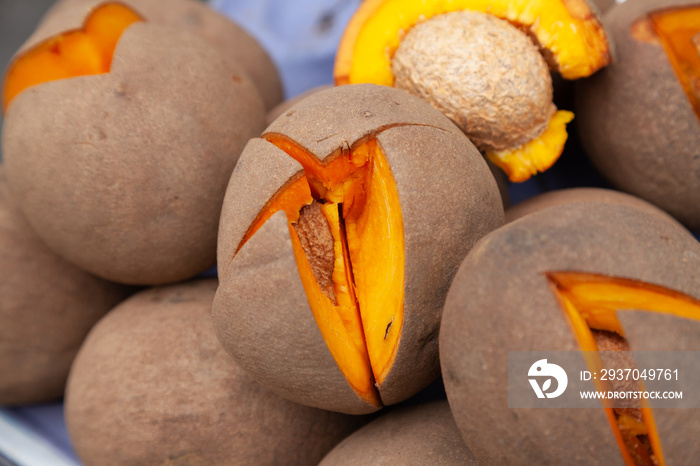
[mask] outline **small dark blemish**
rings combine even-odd
[[[126,91],[125,86],[123,83],[119,83],[121,84],[118,84],[114,91],[114,95],[119,98],[127,96],[126,95]]]
[[[234,82],[239,83],[243,82],[243,80],[240,76],[236,75],[232,75],[232,79]]]
[[[386,328],[385,333],[384,339],[387,339],[389,331],[393,323],[393,320],[389,322]]]
[[[320,34],[323,34],[331,30],[334,24],[334,16],[332,12],[327,12],[320,17],[317,25],[317,29]]]
[[[285,116],[287,117],[291,117],[296,111],[294,110],[290,110],[292,111],[287,112]]]

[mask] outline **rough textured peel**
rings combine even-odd
[[[500,361],[507,360],[508,351],[580,351],[583,347],[547,278],[549,272],[577,272],[651,284],[648,288],[662,287],[698,300],[700,287],[700,244],[674,222],[631,206],[608,203],[580,202],[553,206],[522,217],[483,238],[470,253],[456,276],[447,299],[440,337],[440,354],[447,395],[457,423],[469,447],[480,462],[491,464],[555,464],[584,462],[588,464],[625,464],[605,409],[536,410],[507,408],[507,370]],[[675,315],[627,310],[615,312],[628,344],[633,351],[700,349],[699,322]],[[700,423],[682,410],[653,409],[653,418],[664,459],[669,464],[695,461],[694,442]],[[646,303],[630,302],[625,306],[645,310]],[[626,293],[623,297],[644,296],[640,293]],[[540,430],[531,426],[549,426]]]
[[[650,17],[651,12],[669,12],[669,2],[662,0],[635,0],[616,5],[606,13],[606,26],[614,37],[618,54],[614,63],[587,79],[577,83],[576,107],[578,130],[587,153],[596,167],[616,188],[651,202],[671,214],[692,230],[700,230],[700,203],[694,201],[700,197],[700,119],[672,64],[673,56],[668,54],[655,30]],[[698,4],[697,0],[674,0],[673,7],[684,13],[682,17],[692,21]],[[685,36],[686,45],[682,50],[689,52],[691,36],[679,28],[680,37]]]
[[[182,280],[208,269],[215,261],[218,218],[228,178],[246,141],[264,129],[264,107],[252,84],[238,67],[222,57],[210,44],[195,36],[149,22],[138,22],[125,29],[117,45],[109,73],[56,80],[27,88],[13,99],[4,120],[2,143],[9,184],[23,213],[42,239],[63,258],[103,278],[130,284],[154,284]],[[71,16],[70,24],[85,17]]]
[[[402,400],[424,387],[436,374],[437,326],[447,282],[456,263],[482,231],[500,222],[500,203],[495,182],[482,158],[457,127],[428,104],[403,92],[380,85],[341,86],[313,94],[280,115],[261,137],[250,142],[231,179],[222,212],[219,247],[221,282],[213,313],[217,333],[224,346],[262,384],[295,401],[344,412],[368,412]],[[333,299],[321,289],[294,227],[303,216],[298,213],[316,200],[333,238]]]
[[[225,352],[215,337],[211,324],[211,306],[217,284],[215,280],[201,280],[165,287],[155,287],[135,295],[110,312],[91,332],[81,350],[71,371],[65,403],[66,420],[72,443],[83,464],[90,466],[114,465],[283,465],[294,466],[315,464],[339,441],[365,422],[361,417],[351,417],[305,407],[280,398],[254,382]]]

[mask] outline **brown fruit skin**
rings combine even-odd
[[[136,295],[116,308],[95,327],[82,347],[71,372],[67,388],[65,409],[68,429],[77,454],[86,465],[279,465],[300,465],[315,464],[337,443],[361,424],[364,420],[300,406],[279,398],[256,384],[231,360],[218,343],[211,326],[210,309],[216,286],[215,279],[193,282],[150,289]]]
[[[605,16],[606,27],[614,38],[617,50],[617,61],[588,79],[579,81],[576,91],[576,119],[583,144],[592,162],[617,188],[642,198],[662,208],[693,230],[700,230],[700,155],[700,121],[682,88],[661,44],[641,41],[632,37],[632,24],[654,10],[668,7],[698,4],[693,0],[636,0],[613,6]]]
[[[220,14],[204,3],[192,0],[119,0],[118,2],[136,10],[147,22],[175,28],[180,31],[196,35],[213,45],[216,50],[242,68],[257,89],[265,105],[265,109],[269,110],[282,101],[283,93],[281,81],[276,67],[268,54],[256,40],[237,24],[230,19]],[[71,10],[77,8],[85,15],[97,6],[104,4],[106,0],[59,0],[43,17],[39,28],[42,32],[31,37],[21,50],[25,50],[47,37],[63,32],[64,16],[73,14]]]
[[[503,171],[487,160],[487,164],[490,170],[496,181],[502,201],[503,208],[508,209],[510,205],[510,198],[508,190],[508,182],[506,177]]]
[[[374,421],[360,429],[337,445],[321,462],[318,466],[361,466],[365,465],[386,466],[395,465],[399,466],[444,465],[474,465],[478,464],[464,442],[452,416],[448,403],[444,400],[425,404],[407,407],[384,414]]]
[[[506,224],[535,212],[551,207],[564,204],[593,202],[598,203],[608,203],[625,205],[643,210],[652,215],[656,215],[672,223],[682,230],[688,232],[685,228],[672,217],[654,205],[634,196],[614,190],[598,188],[572,188],[547,192],[521,202],[507,209],[505,213]]]
[[[4,171],[0,166],[0,278],[0,374],[0,405],[16,405],[52,401],[62,396],[71,363],[88,331],[102,316],[126,296],[129,291],[126,287],[105,281],[82,271],[58,257],[39,239],[17,208],[7,187]]]
[[[298,103],[269,127],[265,132],[285,134],[322,159],[383,129],[376,137],[392,169],[401,203],[405,237],[405,295],[403,328],[396,359],[379,392],[385,405],[395,404],[418,392],[438,376],[437,334],[445,295],[457,266],[477,238],[504,223],[498,188],[482,157],[456,126],[425,102],[397,89],[369,84],[338,87],[316,93]],[[300,172],[301,166],[266,140],[250,140],[230,180],[222,212],[218,248],[220,283],[213,309],[214,326],[224,347],[258,382],[286,398],[302,404],[353,414],[372,412],[378,409],[362,401],[350,388],[323,341],[307,302],[294,259],[284,213],[277,213],[234,255],[242,238],[268,200],[294,174]]]
[[[9,183],[24,214],[42,239],[58,254],[80,267],[103,278],[127,284],[159,284],[183,280],[204,270],[214,264],[219,214],[228,178],[246,141],[263,130],[265,112],[256,91],[240,70],[199,38],[150,23],[136,23],[125,30],[116,49],[110,73],[49,82],[26,89],[10,103],[5,117],[2,143]]]
[[[328,89],[333,87],[333,85],[322,85],[311,89],[296,96],[280,103],[267,112],[266,118],[267,126],[271,125],[274,121],[276,119],[298,102],[315,93],[322,90]]]
[[[611,7],[615,5],[615,0],[592,0],[588,3],[593,5],[597,8],[599,12],[604,13],[608,11]]]
[[[440,335],[440,355],[447,396],[457,423],[468,446],[481,464],[623,464],[622,457],[603,409],[509,409],[507,397],[507,361],[509,351],[578,351],[580,346],[544,274],[553,271],[578,271],[639,280],[673,289],[700,299],[700,243],[675,225],[660,217],[630,206],[605,203],[577,203],[555,206],[523,217],[484,237],[474,248],[459,269],[447,298]],[[658,409],[653,411],[657,424],[667,426],[676,423],[675,431],[661,430],[660,436],[667,465],[677,460],[682,465],[697,456],[693,446],[700,423],[696,417],[689,419],[685,410]],[[651,350],[659,346],[641,337],[642,321],[650,312],[618,311],[632,351]],[[679,318],[668,318],[662,334],[679,336],[663,342],[676,350],[700,349],[700,338],[683,338],[686,326],[698,327],[698,322]],[[669,445],[682,445],[675,450]]]

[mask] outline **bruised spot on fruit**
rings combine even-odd
[[[364,2],[347,27],[338,51],[334,73],[337,85],[368,82],[401,88],[429,102],[453,120],[488,158],[505,171],[513,182],[525,181],[535,174],[549,168],[560,156],[567,138],[566,125],[574,116],[569,112],[558,112],[552,102],[552,85],[548,67],[561,73],[567,79],[586,77],[610,63],[610,45],[602,25],[585,0],[552,0],[541,2],[518,0],[460,0],[451,2],[427,1],[374,0]]]
[[[654,11],[649,14],[653,28],[660,41],[679,80],[699,120],[700,118],[700,5],[687,7],[675,7]]]
[[[48,39],[20,56],[11,64],[5,79],[3,94],[3,112],[18,94],[28,87],[50,81],[80,76],[100,74],[109,72],[115,48],[124,30],[132,23],[143,20],[138,13],[119,3],[106,3],[95,9],[86,19],[81,29],[67,31],[57,36]]]
[[[595,355],[600,351],[630,351],[623,330],[615,312],[620,309],[635,309],[670,314],[680,317],[700,320],[700,300],[661,286],[628,279],[588,273],[570,272],[549,272],[546,276],[577,337],[591,370],[599,372],[603,368],[619,364],[625,368],[633,368],[632,361],[608,356],[604,358]],[[647,406],[620,411],[604,405],[609,420],[627,465],[650,465],[663,464],[663,456],[651,409]],[[607,390],[611,388],[605,381],[595,380],[597,387],[601,390]]]
[[[261,136],[299,162],[303,170],[278,191],[259,214],[244,236],[237,250],[276,212],[283,210],[287,216],[292,244],[301,281],[314,317],[332,355],[349,384],[362,399],[375,406],[382,406],[378,391],[390,370],[396,355],[402,327],[405,262],[403,223],[397,188],[388,162],[377,142],[376,136],[383,128],[351,146],[337,150],[322,162],[305,148],[284,135],[268,133]]]

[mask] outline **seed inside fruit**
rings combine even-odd
[[[610,62],[609,44],[603,27],[585,0],[551,0],[536,2],[525,0],[456,0],[447,2],[440,0],[365,0],[352,18],[341,41],[336,60],[334,73],[337,85],[368,82],[392,86],[394,81],[390,61],[405,33],[416,24],[440,14],[463,10],[481,11],[509,21],[536,39],[541,48],[548,50],[552,60],[551,65],[567,79],[575,79],[589,75]]]
[[[601,358],[591,356],[600,351],[611,350],[620,351],[629,348],[622,328],[616,314],[618,309],[637,309],[670,314],[685,318],[700,319],[700,300],[660,286],[633,280],[595,274],[572,272],[549,272],[547,277],[559,302],[570,322],[582,350],[587,352],[587,361],[592,371],[600,372],[605,365]],[[631,465],[648,465],[663,464],[663,456],[651,409],[647,406],[641,405],[641,420],[635,411],[617,412],[609,406],[604,407],[626,464]],[[602,390],[610,388],[598,379],[595,384]]]
[[[96,8],[86,19],[82,29],[68,31],[44,41],[20,56],[11,64],[5,79],[3,94],[3,112],[18,94],[28,87],[55,80],[87,75],[101,74],[109,72],[116,45],[123,32],[130,24],[143,20],[136,12],[119,3],[107,3]]]
[[[681,7],[659,10],[649,14],[655,32],[664,48],[674,70],[697,116],[700,120],[700,6],[691,7]]]
[[[397,190],[390,167],[374,136],[365,139],[345,150],[338,150],[322,162],[297,143],[281,135],[268,133],[262,137],[274,144],[300,163],[304,172],[283,187],[268,203],[243,238],[242,245],[276,212],[282,210],[286,212],[298,270],[313,314],[330,351],[349,384],[362,399],[375,406],[381,406],[379,390],[395,359],[403,321],[404,249],[403,223]]]

